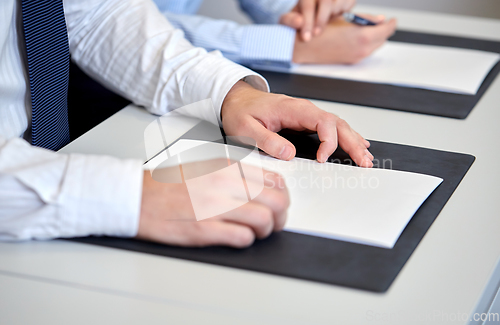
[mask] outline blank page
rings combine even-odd
[[[407,87],[420,88],[446,92],[475,95],[489,72],[500,59],[500,54],[475,50],[428,45],[393,42],[389,41],[369,57],[357,64],[351,65],[334,65],[294,64],[290,69],[265,66],[253,66],[260,69],[331,78],[346,79],[365,82],[388,84]]]
[[[251,150],[231,146],[231,152],[239,151],[238,157],[245,157],[243,162],[282,174],[289,191],[291,203],[285,228],[288,231],[341,240],[386,248],[392,248],[407,224],[420,206],[441,182],[441,178],[421,174],[384,169],[370,169],[331,163],[320,163],[311,160],[296,158],[290,161],[283,161],[264,155],[255,157],[250,154]],[[192,140],[180,140],[169,148],[169,158],[175,164],[181,161],[175,157],[184,151],[201,146],[207,142]],[[223,153],[228,150],[216,150],[212,152],[200,152],[199,158],[190,160],[182,159],[182,163],[217,158],[228,158]],[[149,166],[157,166],[160,162],[154,162]],[[166,155],[160,155],[156,158],[165,159]]]

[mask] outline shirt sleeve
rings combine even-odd
[[[0,240],[8,241],[101,235],[126,237],[137,235],[143,174],[141,160],[120,160],[112,157],[72,154],[66,155],[31,146],[25,140],[18,138],[8,140],[0,136]]]
[[[224,20],[219,20],[201,16],[193,15],[186,15],[164,12],[165,16],[172,25],[184,31],[186,37],[193,45],[205,48],[210,51],[215,50],[220,50],[224,56],[233,61],[250,66],[255,65],[263,66],[267,65],[288,67],[292,60],[296,33],[294,29],[280,25],[241,25],[235,22]]]
[[[85,72],[109,88],[139,105],[144,106],[152,113],[161,115],[173,109],[208,98],[212,99],[220,123],[220,110],[225,96],[237,81],[243,79],[254,87],[265,91],[269,90],[267,83],[260,75],[223,57],[219,51],[207,53],[205,49],[193,46],[184,37],[184,33],[170,24],[151,1],[135,0],[111,0],[107,1],[93,0],[66,0],[64,3],[72,58]]]

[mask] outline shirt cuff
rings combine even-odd
[[[241,45],[240,59],[241,63],[248,65],[260,65],[258,66],[268,65],[284,67],[290,67],[293,55],[294,46],[296,33],[295,29],[289,27],[277,25],[250,25],[244,27]]]
[[[70,154],[65,180],[62,186],[62,194],[59,201],[61,208],[61,237],[69,237],[93,235],[102,235],[122,237],[131,237],[137,235],[142,193],[142,181],[143,175],[142,164],[141,160],[123,160],[106,156]]]
[[[223,101],[230,90],[239,80],[244,80],[258,90],[269,92],[269,86],[267,82],[261,75],[249,69],[235,63],[223,57],[218,50],[210,53],[202,63],[193,68],[191,76],[187,79],[183,88],[186,95],[185,102],[192,103],[209,98],[211,98],[213,103],[219,126],[222,127],[222,123],[220,114]],[[210,122],[213,121],[213,112],[206,111],[193,113],[196,117]]]

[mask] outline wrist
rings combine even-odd
[[[224,116],[227,111],[231,109],[229,108],[235,106],[238,107],[239,105],[239,99],[243,99],[243,93],[254,90],[255,91],[259,91],[247,83],[240,79],[230,90],[227,94],[222,104],[221,109],[221,121],[224,122]]]

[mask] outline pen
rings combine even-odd
[[[353,23],[357,25],[366,26],[372,26],[376,25],[376,23],[356,15],[352,13],[344,13],[343,18],[348,22]]]

